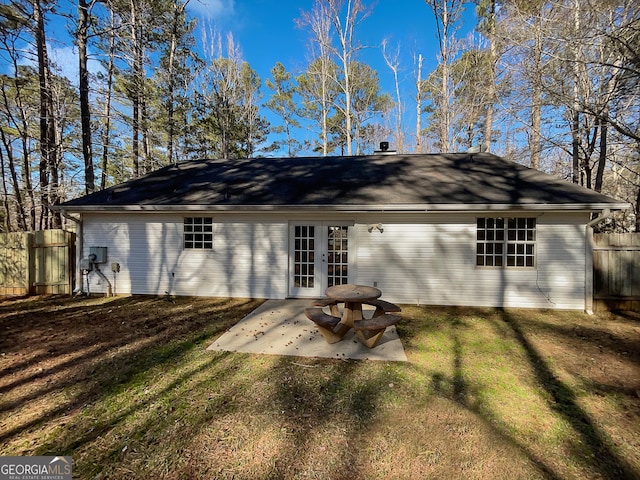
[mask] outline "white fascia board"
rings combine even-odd
[[[174,212],[216,212],[298,212],[322,210],[326,211],[349,212],[405,212],[409,213],[466,212],[509,211],[572,211],[595,212],[607,209],[614,210],[624,210],[630,208],[630,204],[619,201],[619,203],[567,204],[472,204],[468,205],[452,204],[442,204],[420,205],[413,204],[403,205],[398,204],[364,205],[146,205],[148,204],[115,206],[109,205],[73,206],[57,206],[58,209],[68,212],[98,212],[125,213],[142,212],[151,213]]]

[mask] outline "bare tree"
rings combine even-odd
[[[400,94],[400,88],[398,76],[400,51],[399,44],[394,53],[388,53],[387,48],[388,40],[384,39],[382,43],[382,51],[385,62],[392,72],[394,77],[394,82],[396,98],[396,103],[395,140],[396,149],[400,152],[404,152],[404,137],[402,125],[403,107],[402,98]]]
[[[508,52],[502,58],[502,65],[512,87],[509,99],[502,98],[503,105],[506,105],[508,115],[521,123],[526,137],[527,155],[531,168],[540,169],[544,138],[542,120],[544,80],[550,60],[549,55],[545,55],[544,40],[549,31],[553,12],[545,9],[545,2],[541,0],[512,0],[504,3],[501,12],[501,18],[497,21],[495,34]]]
[[[423,85],[422,78],[422,69],[423,59],[422,54],[419,53],[417,63],[416,86],[416,127],[415,140],[417,153],[423,153],[422,134],[421,124],[423,92],[422,85]]]
[[[355,27],[369,15],[371,10],[366,7],[361,0],[327,0],[334,29],[338,38],[338,47],[333,50],[342,66],[342,72],[343,82],[341,84],[345,98],[344,105],[345,131],[347,151],[347,155],[353,155],[352,122],[352,76],[351,67],[354,63],[356,52],[362,47],[356,42],[354,34]],[[346,13],[342,17],[342,11],[346,2]]]
[[[344,101],[333,105],[333,107],[339,109],[344,120],[344,141],[347,151],[347,155],[352,155],[354,140],[353,135],[352,92],[352,77],[351,66],[355,64],[356,54],[363,47],[356,41],[355,28],[370,15],[371,9],[360,0],[317,0],[311,13],[303,12],[300,24],[310,26],[314,36],[314,40],[320,47],[320,56],[322,64],[329,59],[329,55],[333,56],[340,67],[339,74],[341,78],[327,78],[339,87],[344,97]],[[326,73],[331,73],[327,62]],[[328,24],[332,26],[327,29]],[[335,36],[331,35],[332,30]]]
[[[450,83],[450,73],[451,65],[454,59],[455,43],[455,36],[464,8],[463,0],[424,0],[434,13],[436,21],[436,30],[439,46],[439,63],[441,71],[441,100],[439,106],[440,110],[439,115],[440,122],[438,126],[440,147],[442,151],[451,151],[452,145],[450,132],[452,125],[450,106],[452,94]]]
[[[102,150],[100,167],[101,173],[100,188],[105,189],[107,185],[110,146],[111,140],[111,123],[112,115],[111,106],[114,82],[115,68],[116,42],[116,33],[118,26],[115,13],[112,8],[109,13],[109,23],[106,29],[106,43],[105,52],[107,57],[105,62],[104,95],[103,122],[101,136]]]
[[[478,12],[481,19],[481,23],[478,28],[486,37],[489,44],[489,52],[488,61],[489,65],[488,74],[489,76],[487,84],[488,87],[484,128],[484,142],[487,148],[491,150],[493,135],[494,111],[494,106],[497,99],[497,64],[499,55],[498,50],[496,28],[496,0],[480,0],[478,3]]]
[[[31,177],[31,121],[38,113],[37,100],[28,93],[37,91],[37,81],[31,67],[20,66],[21,52],[19,46],[22,42],[22,34],[29,24],[28,15],[16,7],[8,7],[3,12],[2,33],[0,40],[2,49],[9,58],[12,75],[4,75],[0,76],[1,108],[0,135],[4,152],[2,156],[2,167],[5,168],[5,158],[11,179],[11,192],[15,202],[17,229],[22,230],[34,230],[36,225],[35,200]],[[5,177],[3,173],[3,185],[5,192],[5,221],[7,228],[12,229],[9,195]],[[19,168],[22,172],[22,176],[19,175]]]
[[[329,128],[328,119],[332,104],[330,92],[336,81],[334,64],[331,59],[331,31],[332,25],[330,11],[328,2],[316,0],[310,12],[302,12],[301,18],[297,20],[297,25],[302,28],[309,27],[312,33],[311,53],[312,57],[308,70],[303,80],[305,97],[318,103],[320,108],[320,120],[322,152],[323,156],[327,156],[329,152]],[[307,107],[307,112],[313,111]]]
[[[240,47],[235,41],[231,33],[227,34],[223,47],[222,36],[217,32],[212,32],[210,38],[206,38],[207,31],[203,30],[206,62],[197,78],[201,91],[197,93],[198,122],[202,128],[202,135],[209,139],[202,142],[204,144],[211,143],[218,157],[225,159],[253,156],[265,139],[265,131],[268,125],[265,119],[259,115],[258,107],[260,98],[261,79],[242,58]]]

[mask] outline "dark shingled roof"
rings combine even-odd
[[[403,211],[432,210],[532,209],[551,209],[596,210],[604,208],[626,208],[627,204],[536,170],[525,167],[490,154],[396,154],[338,157],[268,158],[233,160],[207,160],[183,162],[107,189],[66,202],[59,207],[67,211],[180,210],[290,209],[320,207],[337,210],[378,210],[383,209]]]

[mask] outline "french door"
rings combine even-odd
[[[322,297],[327,287],[349,283],[349,226],[345,224],[339,224],[328,222],[305,222],[303,223],[291,223],[290,228],[290,295],[296,297]]]

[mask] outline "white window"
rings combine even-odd
[[[213,249],[213,225],[212,218],[208,217],[184,217],[184,249]]]
[[[535,268],[536,219],[528,217],[512,218],[477,218],[476,266],[493,267],[518,267]]]

